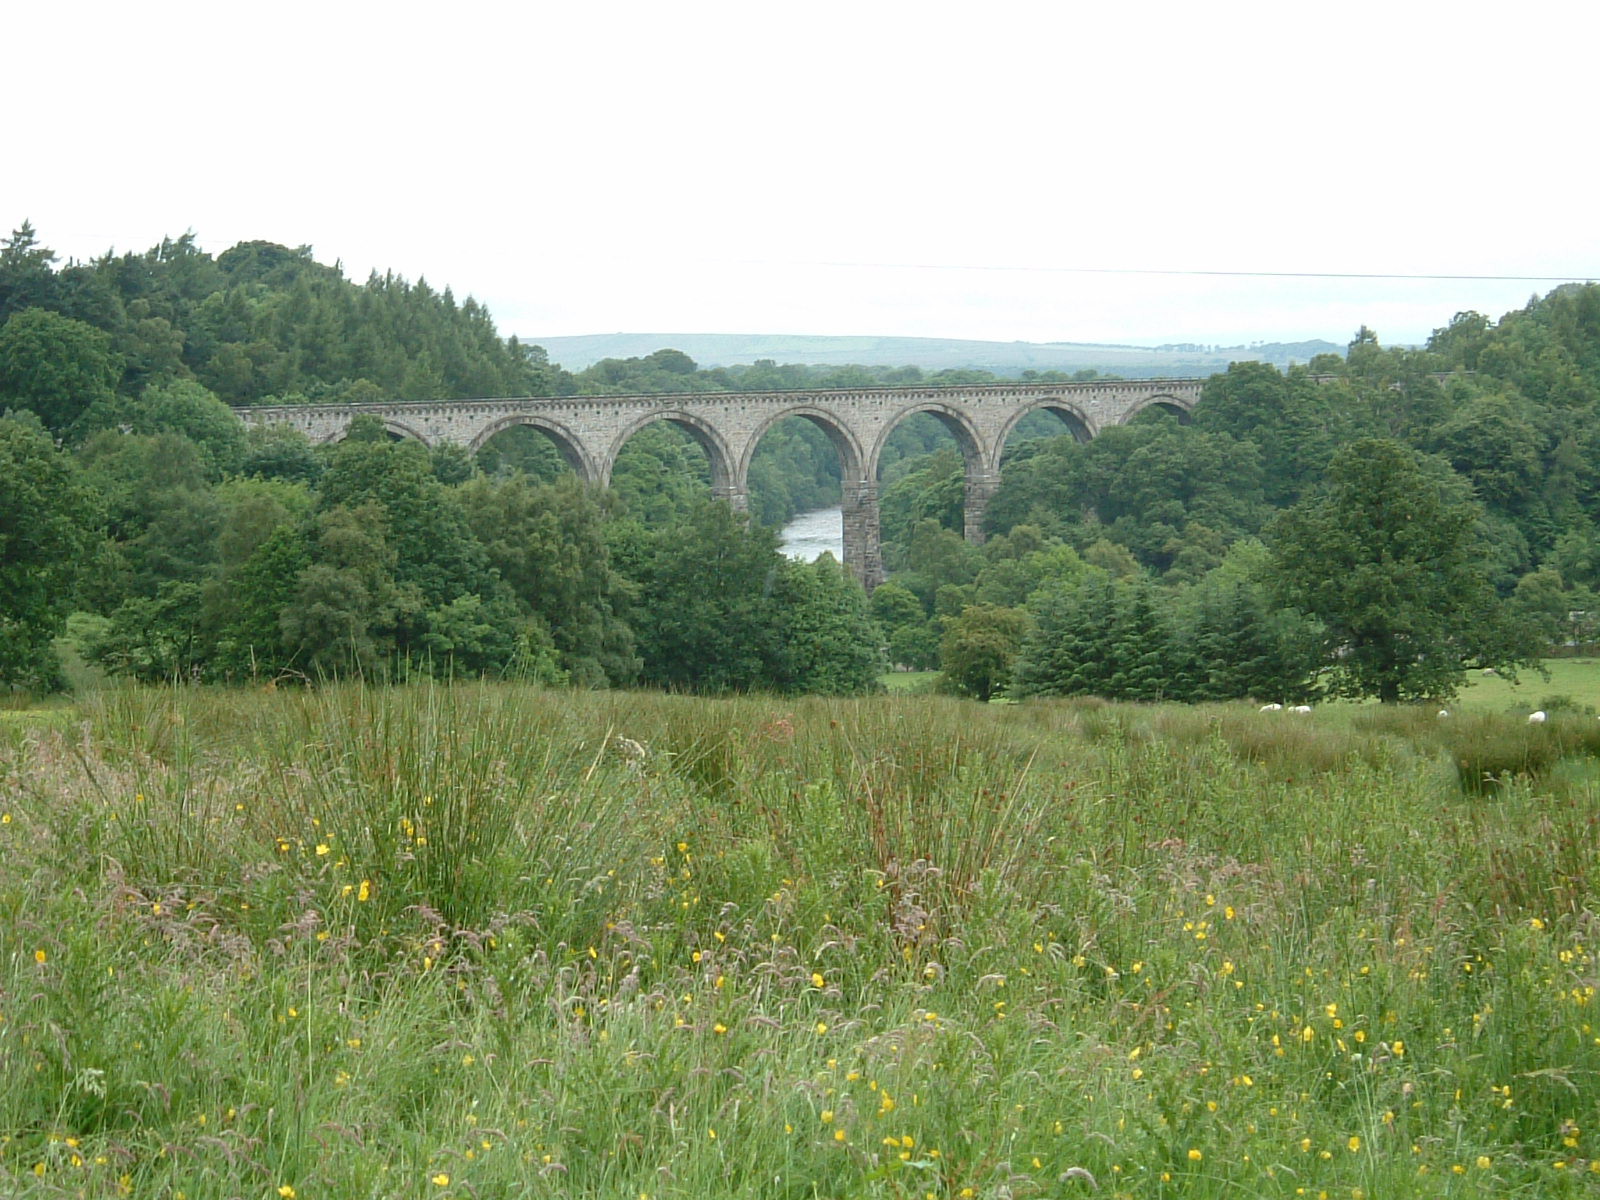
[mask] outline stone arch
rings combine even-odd
[[[874,544],[872,573],[881,572],[881,564],[877,562],[876,493],[878,471],[882,453],[888,439],[899,424],[912,415],[925,412],[937,418],[954,436],[961,451],[964,464],[963,524],[965,539],[975,544],[984,541],[983,520],[988,502],[998,484],[998,477],[989,464],[990,450],[981,432],[967,411],[962,406],[929,399],[915,402],[896,412],[881,428],[866,466],[864,482],[874,493],[874,527],[869,536]],[[879,578],[868,576],[868,587],[876,586]]]
[[[839,457],[842,478],[847,482],[863,478],[864,454],[854,431],[837,415],[823,408],[809,405],[797,405],[776,413],[765,420],[749,435],[737,464],[737,478],[742,489],[748,479],[750,465],[760,441],[771,429],[784,420],[797,417],[809,420],[827,436]]]
[[[703,418],[680,409],[663,409],[644,414],[630,423],[616,436],[608,450],[597,482],[609,486],[611,472],[619,453],[628,440],[642,429],[659,421],[668,421],[686,432],[706,452],[710,466],[711,483],[714,495],[728,497],[742,492],[742,477],[735,478],[735,460],[721,431]]]
[[[1178,418],[1180,424],[1188,425],[1192,420],[1192,403],[1171,394],[1158,393],[1141,398],[1130,406],[1121,419],[1119,424],[1127,424],[1140,414],[1153,407],[1172,413]]]
[[[882,453],[888,439],[898,425],[911,416],[925,412],[937,418],[954,436],[961,451],[969,480],[986,470],[987,458],[984,438],[966,410],[960,406],[933,400],[914,402],[894,413],[881,428],[865,465],[864,478],[876,482]]]
[[[492,421],[478,432],[468,445],[469,452],[475,455],[496,435],[514,426],[523,425],[535,428],[546,434],[579,479],[586,483],[596,483],[599,479],[599,471],[589,451],[579,436],[560,422],[538,414],[518,413]]]
[[[1100,432],[1093,419],[1076,404],[1059,398],[1043,398],[1021,406],[1008,416],[998,432],[992,449],[995,469],[999,470],[999,462],[1009,438],[1017,426],[1025,418],[1035,412],[1048,411],[1059,417],[1067,430],[1081,444],[1091,440]]]
[[[407,424],[392,417],[381,414],[376,414],[387,432],[399,438],[416,441],[426,448],[432,448],[432,442],[424,434]],[[348,434],[351,421],[347,423],[322,439],[322,444],[329,445],[344,441]]]

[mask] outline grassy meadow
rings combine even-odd
[[[1531,712],[1553,699],[1567,698],[1579,711],[1586,707],[1600,712],[1600,658],[1548,658],[1543,664],[1548,677],[1529,671],[1520,672],[1515,683],[1497,675],[1472,674],[1453,705],[1456,710],[1466,712]]]
[[[0,1191],[5,1196],[273,1197],[1223,1197],[1590,1196],[1600,1193],[1600,1022],[1594,954],[1600,939],[1600,720],[1573,711],[1533,727],[1498,703],[1441,722],[1432,711],[1353,708],[1334,721],[1230,706],[1145,708],[1088,702],[982,706],[929,695],[852,701],[687,698],[473,686],[264,692],[130,688],[0,720]]]

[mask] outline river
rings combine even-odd
[[[837,506],[800,513],[780,531],[781,549],[787,556],[805,561],[814,561],[825,551],[831,552],[836,559],[842,561],[843,551],[842,508]]]

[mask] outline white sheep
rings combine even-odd
[[[1270,703],[1260,707],[1259,711],[1264,713],[1282,711],[1283,705],[1279,703]]]
[[[1312,706],[1308,705],[1300,705],[1292,708],[1290,711],[1297,714],[1308,714],[1312,712]]]
[[[1529,714],[1527,719],[1530,724],[1541,724],[1546,722],[1548,718],[1546,711],[1540,710]]]
[[[1449,717],[1450,713],[1448,709],[1442,709],[1438,711],[1437,716],[1440,719],[1444,719]]]

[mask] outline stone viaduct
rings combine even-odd
[[[844,561],[869,589],[883,579],[879,539],[878,469],[885,442],[897,424],[917,413],[931,413],[953,433],[965,459],[965,532],[969,540],[981,542],[984,511],[999,482],[1001,457],[1008,435],[1024,417],[1041,409],[1056,414],[1079,440],[1087,441],[1109,426],[1124,423],[1151,406],[1167,408],[1185,419],[1200,398],[1202,379],[1070,383],[1010,383],[949,387],[906,387],[800,391],[521,398],[336,405],[259,406],[236,409],[248,425],[286,424],[321,442],[339,439],[357,415],[373,415],[392,433],[431,445],[451,441],[475,451],[498,433],[514,425],[532,425],[548,436],[582,480],[607,485],[620,449],[635,432],[656,421],[668,421],[687,432],[707,453],[714,494],[743,508],[750,460],[761,437],[778,422],[794,416],[810,420],[825,432],[839,455],[843,478]]]

